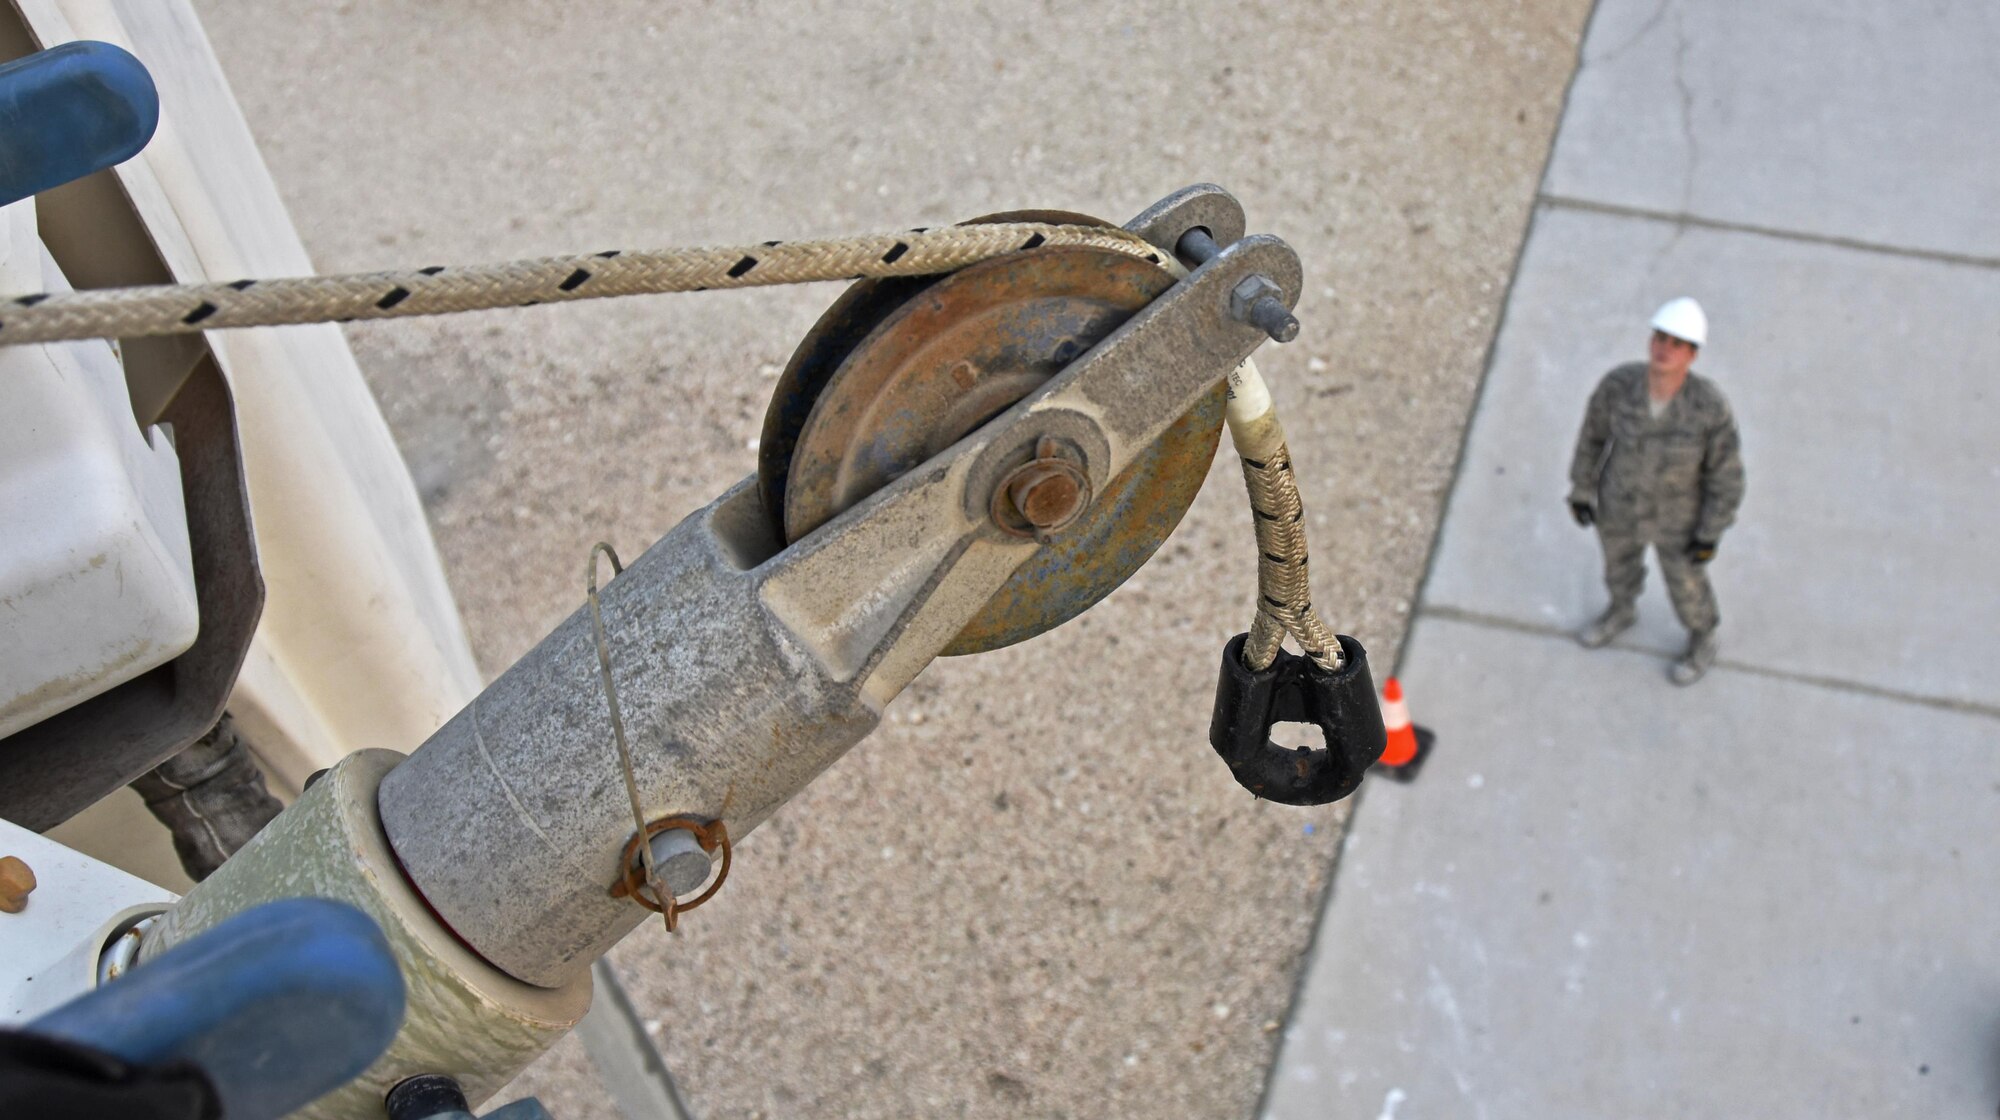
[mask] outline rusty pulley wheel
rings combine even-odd
[[[760,485],[785,541],[794,542],[1018,402],[1172,286],[1174,278],[1157,265],[1130,256],[1086,247],[1033,249],[983,262],[941,278],[859,282],[829,309],[792,358],[767,415],[760,453]],[[1045,543],[944,651],[949,656],[998,649],[1054,628],[1096,603],[1143,565],[1178,524],[1205,477],[1219,438],[1225,397],[1219,386]]]

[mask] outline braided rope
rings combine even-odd
[[[1230,377],[1231,392],[1229,422],[1232,441],[1240,457],[1249,496],[1259,553],[1257,610],[1242,654],[1247,668],[1261,672],[1274,662],[1286,635],[1294,637],[1308,657],[1327,671],[1339,671],[1346,655],[1331,629],[1319,618],[1312,604],[1303,503],[1281,426],[1254,363],[1247,361]]]
[[[1244,648],[1245,663],[1259,671],[1270,666],[1284,637],[1289,633],[1299,641],[1304,652],[1325,670],[1339,670],[1345,656],[1333,633],[1317,615],[1312,605],[1303,506],[1287,450],[1281,441],[1276,458],[1263,461],[1243,458],[1242,465],[1251,503],[1259,551],[1257,613]]]
[[[1171,260],[1135,234],[1109,227],[1024,223],[943,227],[829,240],[769,242],[748,246],[605,252],[494,264],[339,275],[97,290],[0,298],[0,344],[195,333],[203,330],[405,317],[617,296],[946,273],[999,255],[1046,246],[1086,246],[1131,254],[1163,265]]]
[[[621,296],[947,273],[993,257],[1048,246],[1084,246],[1128,253],[1184,277],[1182,264],[1132,233],[1111,227],[1032,223],[943,227],[827,240],[773,241],[747,246],[601,252],[503,263],[352,274],[35,294],[0,298],[0,345],[196,333],[204,330],[396,318]],[[1287,633],[1324,669],[1338,670],[1345,655],[1311,604],[1302,503],[1284,438],[1254,365],[1247,362],[1231,380],[1248,375],[1260,403],[1243,410],[1232,400],[1231,433],[1246,475],[1260,554],[1258,609],[1243,653],[1250,668],[1261,671],[1273,662]]]

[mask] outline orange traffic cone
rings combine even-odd
[[[1386,735],[1386,747],[1377,764],[1385,774],[1402,781],[1413,781],[1435,738],[1430,732],[1413,724],[1399,681],[1391,676],[1384,684],[1381,704]]]

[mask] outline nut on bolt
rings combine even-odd
[[[31,868],[21,858],[11,856],[0,857],[0,912],[19,913],[25,909],[28,895],[37,887],[37,880]]]
[[[1299,334],[1300,324],[1282,302],[1282,290],[1265,275],[1256,274],[1247,277],[1236,286],[1231,295],[1231,314],[1233,318],[1263,330],[1274,342],[1287,343]]]
[[[1088,477],[1056,441],[1045,436],[1037,442],[1034,459],[1008,473],[996,486],[991,503],[991,515],[996,524],[1009,534],[1027,538],[1057,531],[1074,521],[1088,505],[1092,494]]]

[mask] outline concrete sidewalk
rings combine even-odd
[[[1415,786],[1372,784],[1357,814],[1264,1106],[1271,1117],[1993,1116],[2000,1093],[2000,669],[1983,644],[1999,632],[2000,418],[1990,374],[2000,366],[2000,142],[1982,118],[2000,99],[2000,10],[1969,0],[1930,4],[1602,0],[1591,27],[1401,669],[1417,720],[1440,731],[1441,748]],[[1564,509],[1568,452],[1590,388],[1609,365],[1642,356],[1647,314],[1679,293],[1703,299],[1714,325],[1699,366],[1729,393],[1744,432],[1750,497],[1713,570],[1724,617],[1722,665],[1693,690],[1667,684],[1664,659],[1685,641],[1654,578],[1637,627],[1609,652],[1585,653],[1567,635],[1603,604],[1595,545]]]

